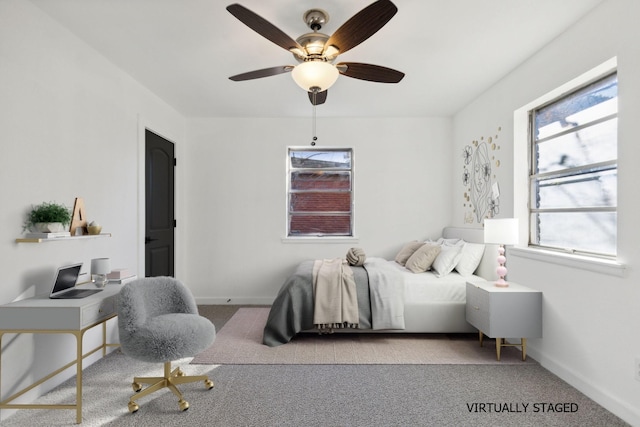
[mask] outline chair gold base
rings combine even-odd
[[[164,363],[164,377],[135,377],[132,384],[133,390],[137,393],[130,398],[128,406],[129,412],[134,413],[139,409],[139,405],[135,401],[154,392],[168,387],[178,398],[179,408],[182,412],[189,408],[189,403],[183,399],[182,393],[175,385],[200,381],[204,381],[205,387],[209,390],[214,387],[214,383],[206,375],[192,376],[187,376],[181,371],[179,367],[171,371],[171,362]],[[142,384],[149,384],[149,386],[143,390]]]

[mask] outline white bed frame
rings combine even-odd
[[[466,322],[466,302],[437,302],[409,301],[405,303],[404,310],[405,329],[397,330],[351,329],[347,328],[333,330],[338,333],[457,333],[478,332],[475,328]],[[474,274],[488,280],[497,280],[497,267],[498,245],[486,244],[483,258]],[[456,227],[445,227],[441,236],[448,239],[455,238],[462,239],[467,242],[484,244],[484,230],[480,228]],[[316,329],[304,332],[317,332]]]
[[[408,333],[443,333],[474,332],[477,330],[466,322],[465,307],[465,302],[449,302],[445,303],[437,302],[407,302],[404,308],[405,324],[405,329],[397,332]],[[496,277],[497,257],[497,245],[486,245],[484,255],[474,275],[493,281]],[[484,230],[480,228],[446,227],[443,231],[443,238],[460,238],[471,243],[484,243]]]

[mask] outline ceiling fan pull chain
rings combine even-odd
[[[316,144],[317,139],[316,132],[316,99],[318,91],[316,87],[312,92],[313,101],[312,104],[312,139],[311,146],[315,146]]]

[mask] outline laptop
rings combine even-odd
[[[54,284],[50,294],[49,298],[54,299],[75,299],[87,297],[103,290],[101,289],[81,289],[75,288],[76,283],[79,276],[82,265],[82,263],[79,263],[58,268]]]

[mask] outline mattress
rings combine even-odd
[[[422,273],[413,273],[397,263],[393,261],[388,261],[398,272],[401,276],[404,282],[405,306],[412,305],[419,305],[429,302],[457,302],[464,303],[466,296],[466,280],[482,280],[480,277],[475,275],[464,277],[456,272],[453,272],[443,277],[438,277],[430,271]]]

